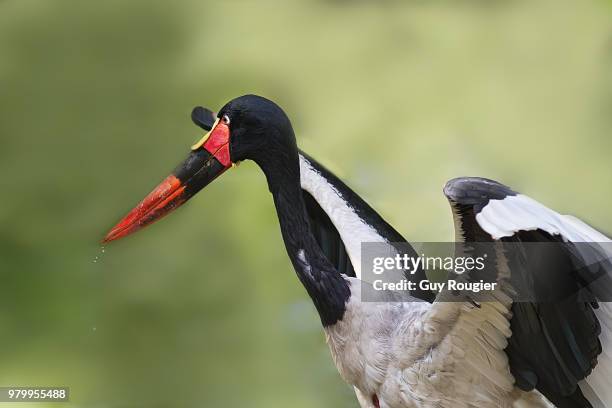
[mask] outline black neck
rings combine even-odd
[[[346,303],[351,294],[348,283],[333,267],[324,255],[311,232],[300,185],[298,156],[296,150],[295,155],[285,156],[286,160],[276,161],[269,163],[259,163],[267,178],[269,187],[273,197],[280,225],[282,235],[288,255],[299,278],[309,294],[317,309],[324,326],[332,325],[343,318]]]

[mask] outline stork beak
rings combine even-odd
[[[118,223],[111,229],[101,242],[105,243],[116,240],[131,234],[160,219],[182,205],[226,170],[232,166],[229,153],[229,129],[227,125],[216,122],[212,130],[203,137],[197,144],[192,147],[192,151],[186,160],[181,164]]]

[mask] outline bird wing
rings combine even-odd
[[[392,244],[398,253],[416,257],[416,253],[401,234],[392,227],[370,206],[358,195],[336,176],[307,154],[299,151],[301,186],[312,232],[325,255],[339,272],[347,276],[361,278],[361,253],[362,243],[381,242]],[[432,292],[423,290],[411,291],[412,296],[430,302],[435,298]],[[418,270],[412,276],[411,280],[425,279],[424,271]]]
[[[537,389],[558,407],[612,406],[612,389],[610,381],[612,377],[612,303],[607,303],[612,297],[612,262],[612,241],[603,234],[576,218],[555,212],[536,201],[492,180],[480,178],[458,178],[448,182],[443,190],[452,207],[457,237],[467,242],[502,242],[518,246],[521,250],[518,256],[510,256],[506,263],[512,284],[527,288],[534,293],[555,301],[528,301],[514,302],[511,307],[512,316],[510,326],[512,333],[506,350],[511,370],[517,386],[524,390]],[[555,243],[553,252],[546,255],[554,258],[556,268],[541,268],[543,254],[534,249],[533,243]]]
[[[347,251],[338,231],[329,217],[310,193],[303,189],[302,192],[310,225],[310,229],[325,256],[339,273],[352,277],[356,276],[354,268]]]

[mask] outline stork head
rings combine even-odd
[[[297,158],[297,148],[292,126],[286,114],[277,104],[265,98],[253,95],[245,95],[229,101],[215,116],[208,110],[198,107],[192,113],[192,118],[197,125],[209,131],[193,146],[186,160],[182,163],[116,225],[106,235],[102,242],[109,242],[129,235],[158,220],[183,204],[225,171],[241,161],[249,159],[254,161],[264,170],[270,182],[269,174],[274,170],[300,174]]]

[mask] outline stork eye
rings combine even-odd
[[[223,115],[222,120],[224,124],[229,125],[230,123],[230,119],[228,115]]]

